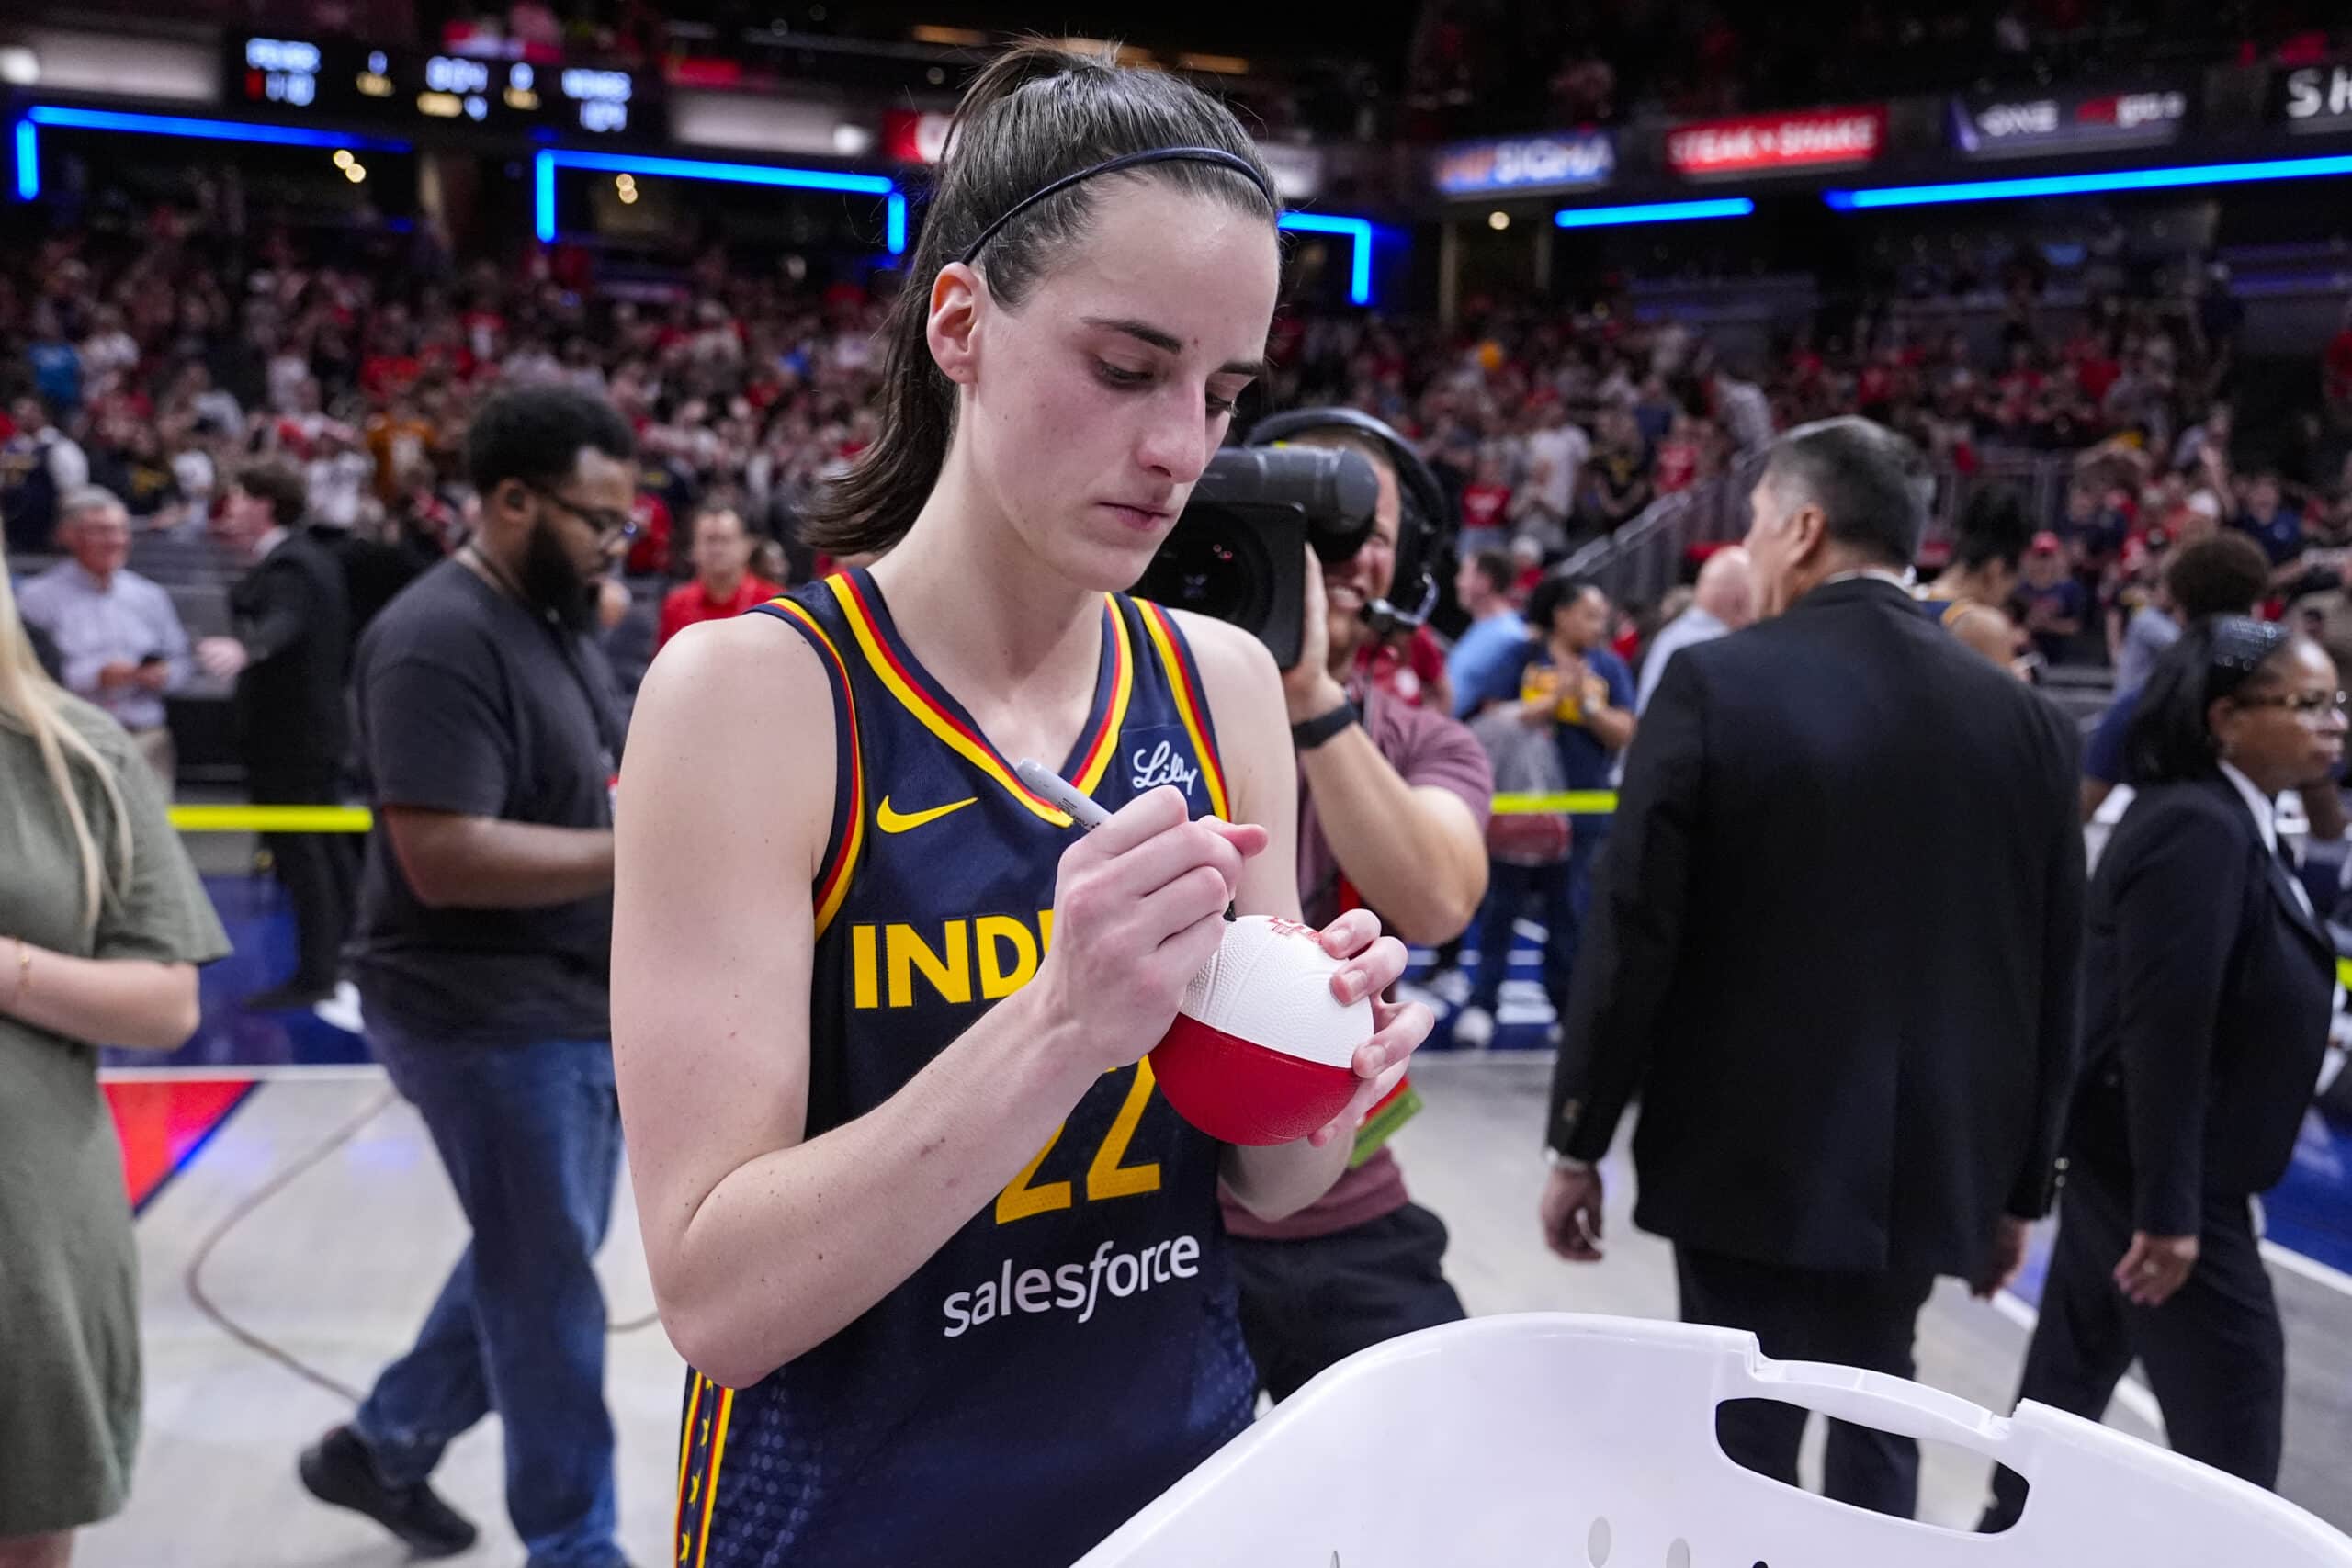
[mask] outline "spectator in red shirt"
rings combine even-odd
[[[2324,399],[2332,411],[2340,411],[2352,406],[2352,305],[2347,305],[2340,330],[2330,341],[2323,354],[2323,386]]]
[[[1698,421],[1685,412],[1678,412],[1673,417],[1667,438],[1657,446],[1655,470],[1656,489],[1660,495],[1674,493],[1690,487],[1698,479],[1701,457],[1701,435]]]
[[[1447,677],[1444,648],[1435,635],[1425,626],[1415,628],[1408,637],[1394,636],[1366,643],[1357,656],[1356,670],[1382,690],[1409,705],[1430,707],[1446,715],[1453,712],[1453,693]]]
[[[1513,493],[1505,479],[1500,456],[1490,454],[1479,457],[1475,481],[1464,489],[1461,502],[1464,547],[1472,550],[1499,540],[1506,524]]]
[[[1511,597],[1516,603],[1524,603],[1545,573],[1544,553],[1541,545],[1532,538],[1522,536],[1514,539],[1510,547],[1511,558],[1518,573],[1512,587]]]
[[[673,526],[670,506],[659,496],[640,488],[632,503],[632,513],[638,529],[626,557],[626,570],[634,575],[667,575],[670,570]]]
[[[695,579],[673,590],[665,598],[660,617],[656,652],[687,626],[706,621],[731,617],[783,593],[783,587],[752,573],[749,569],[753,545],[741,516],[731,504],[710,504],[698,511],[693,519],[692,547]]]

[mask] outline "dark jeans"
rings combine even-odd
[[[1825,1272],[1756,1262],[1677,1245],[1675,1254],[1682,1321],[1749,1330],[1757,1335],[1763,1354],[1776,1359],[1826,1362],[1910,1378],[1916,1371],[1913,1350],[1917,1314],[1933,1288],[1931,1274]],[[1916,1441],[1831,1418],[1826,1453],[1824,1494],[1834,1499],[1907,1519],[1916,1514],[1919,1455]],[[1753,1399],[1727,1402],[1717,1409],[1717,1436],[1726,1454],[1744,1467],[1794,1486],[1798,1482],[1798,1455],[1809,1412],[1792,1404]]]
[[[2060,1221],[2018,1395],[2095,1421],[2101,1419],[2117,1383],[2136,1355],[2160,1407],[2168,1440],[2176,1451],[2270,1489],[2276,1485],[2283,1441],[2284,1344],[2280,1319],[2245,1196],[2209,1195],[2205,1200],[2197,1264],[2180,1289],[2160,1307],[2133,1305],[2116,1287],[2111,1273],[2129,1248],[2133,1229],[2129,1179],[2077,1158],[2060,1196]],[[2026,1503],[2026,1481],[2004,1469],[1994,1477],[1994,1502],[1979,1528],[1996,1531],[2017,1521]]]
[[[1391,1213],[1330,1235],[1290,1242],[1231,1238],[1230,1247],[1240,1300],[1240,1323],[1263,1387],[1276,1402],[1286,1398],[1325,1370],[1356,1352],[1405,1334],[1463,1319],[1466,1313],[1441,1269],[1449,1236],[1436,1214],[1409,1203]]]
[[[495,1408],[503,1421],[508,1511],[533,1568],[610,1568],[624,1562],[616,1542],[615,1437],[603,1395],[607,1317],[592,1261],[605,1235],[622,1145],[609,1042],[552,1041],[506,1047],[450,1047],[387,1029],[370,1009],[369,1043],[397,1088],[422,1113],[474,1235],[424,1321],[413,1348],[382,1372],[354,1422],[387,1482],[399,1486],[424,1480],[451,1441]]]
[[[1590,905],[1592,866],[1607,839],[1609,817],[1573,818],[1573,841],[1569,858],[1551,865],[1532,867],[1490,861],[1490,885],[1479,919],[1479,964],[1469,1004],[1494,1013],[1506,973],[1515,921],[1532,904],[1546,928],[1543,985],[1556,1014],[1565,1020],[1569,983],[1580,943],[1581,927]]]

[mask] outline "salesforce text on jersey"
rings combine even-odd
[[[1051,1272],[1033,1267],[1015,1275],[1010,1259],[1002,1264],[999,1278],[948,1296],[943,1303],[944,1337],[954,1338],[992,1320],[1015,1314],[1040,1314],[1055,1311],[1076,1312],[1080,1325],[1091,1320],[1103,1290],[1122,1299],[1177,1279],[1188,1280],[1197,1276],[1201,1245],[1195,1236],[1182,1235],[1131,1253],[1114,1253],[1113,1242],[1102,1241],[1089,1262],[1064,1264]]]

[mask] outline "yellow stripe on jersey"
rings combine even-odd
[[[1220,819],[1232,820],[1229,800],[1220,763],[1208,736],[1201,700],[1193,677],[1192,667],[1176,648],[1170,624],[1159,607],[1148,602],[1137,601],[1148,631],[1168,674],[1170,685],[1207,786],[1211,809]]]
[[[931,732],[1043,819],[1063,828],[1071,824],[1069,816],[1032,795],[987,747],[937,710],[900,674],[895,661],[882,648],[876,631],[847,578],[838,575],[827,580],[827,585],[837,597],[870,667],[897,700]]]
[[[706,1568],[709,1537],[731,1412],[736,1394],[733,1389],[722,1391],[707,1463],[695,1564],[695,1568]]]
[[[1114,665],[1112,690],[1102,723],[1096,734],[1091,756],[1084,759],[1073,781],[1080,792],[1091,795],[1119,751],[1118,739],[1125,724],[1134,683],[1134,656],[1125,618],[1113,602],[1109,619]]]
[[[1030,792],[989,744],[949,714],[932,696],[916,686],[881,640],[877,626],[853,581],[838,573],[825,581],[835,596],[870,667],[892,695],[934,736],[1006,791],[1032,813],[1058,828],[1071,825],[1071,818]],[[1114,712],[1105,712],[1105,725],[1097,734],[1091,773],[1098,783],[1116,748],[1104,740],[1117,732],[1110,720],[1124,719],[1125,701],[1119,688],[1128,682],[1114,677]],[[1123,668],[1132,664],[1125,626],[1108,594],[1104,596],[1116,660]],[[1074,781],[1088,788],[1087,781]]]
[[[683,1425],[675,1509],[673,1515],[673,1537],[679,1542],[675,1560],[683,1563],[689,1554],[689,1544],[685,1530],[686,1511],[690,1506],[687,1495],[688,1471],[695,1446],[695,1430],[706,1382],[698,1372],[690,1377],[690,1396]]]
[[[842,689],[850,732],[846,738],[837,738],[837,745],[846,742],[851,761],[850,794],[841,847],[815,886],[815,933],[821,937],[842,905],[862,845],[865,818],[862,747],[858,734],[854,692],[842,656],[827,633],[808,611],[788,598],[777,598],[771,604],[803,626],[830,655]]]

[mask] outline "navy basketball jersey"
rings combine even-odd
[[[674,1551],[691,1568],[1063,1568],[1245,1427],[1254,1407],[1255,1376],[1240,1337],[1216,1196],[1220,1147],[1173,1113],[1144,1063],[1103,1076],[1030,1164],[907,1281],[835,1337],[741,1393],[689,1377]],[[816,888],[808,1137],[819,1136],[883,1103],[995,1003],[1030,980],[1049,942],[1057,864],[1074,830],[1065,814],[1026,791],[961,707],[909,653],[868,574],[844,572],[763,606],[807,637],[831,676],[838,744],[835,823]],[[1111,810],[1161,784],[1183,788],[1196,815],[1228,815],[1225,784],[1187,645],[1157,606],[1106,594],[1095,706],[1062,773]]]
[[[1977,602],[1966,599],[1951,599],[1933,596],[1924,589],[1915,592],[1914,601],[1923,614],[1935,620],[1939,626],[1948,630],[1968,613],[1980,607]]]

